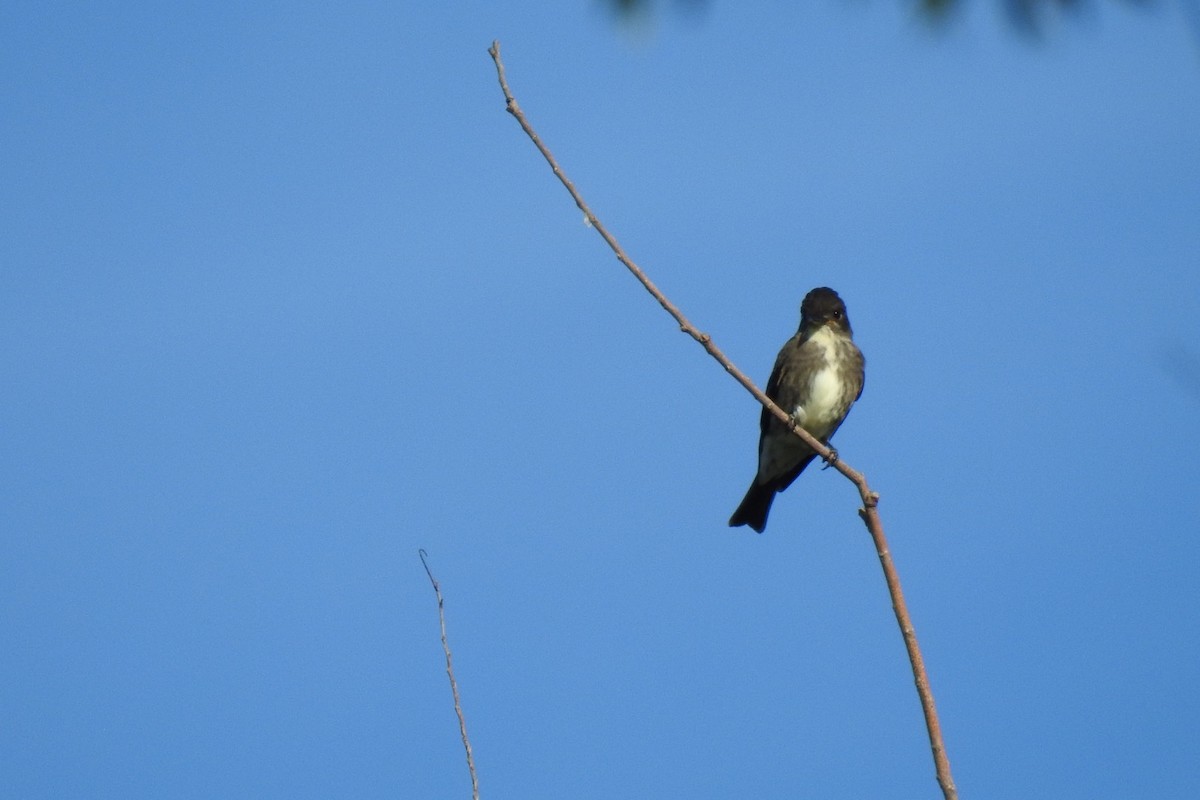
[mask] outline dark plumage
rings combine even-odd
[[[864,382],[864,357],[852,340],[852,331],[844,303],[833,289],[822,287],[811,290],[801,304],[800,330],[782,347],[764,392],[782,409],[817,439],[827,444],[861,394]],[[775,495],[785,490],[817,455],[814,451],[764,408],[761,414],[758,471],[742,502],[729,520],[729,526],[748,525],[760,534],[765,528],[768,514]]]

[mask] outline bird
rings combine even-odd
[[[865,358],[855,343],[845,304],[834,289],[819,287],[811,290],[802,300],[799,330],[784,345],[777,357],[765,391],[768,397],[814,437],[826,445],[845,419],[852,405],[861,396],[865,378]],[[757,472],[744,498],[729,520],[731,528],[746,525],[762,534],[775,494],[786,490],[816,456],[816,452],[764,407],[761,414]],[[835,450],[830,463],[837,459]]]

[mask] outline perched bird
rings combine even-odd
[[[819,441],[827,444],[861,394],[864,383],[864,357],[852,339],[852,330],[843,301],[833,289],[822,287],[809,291],[802,303],[799,331],[783,346],[777,358],[765,391],[769,398]],[[729,526],[748,525],[760,534],[764,530],[771,505],[776,493],[784,491],[816,456],[815,451],[763,407],[761,416],[757,474],[740,505],[729,520]]]

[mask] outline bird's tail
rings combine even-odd
[[[774,488],[753,481],[744,498],[729,520],[729,526],[734,527],[747,525],[757,532],[762,533],[765,528],[769,511],[776,492]]]

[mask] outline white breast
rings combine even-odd
[[[822,327],[809,338],[809,344],[821,347],[824,351],[826,365],[812,377],[807,402],[793,409],[796,419],[811,433],[819,437],[827,435],[828,429],[837,419],[842,411],[843,394],[843,386],[837,370],[833,365],[837,346],[830,328]]]

